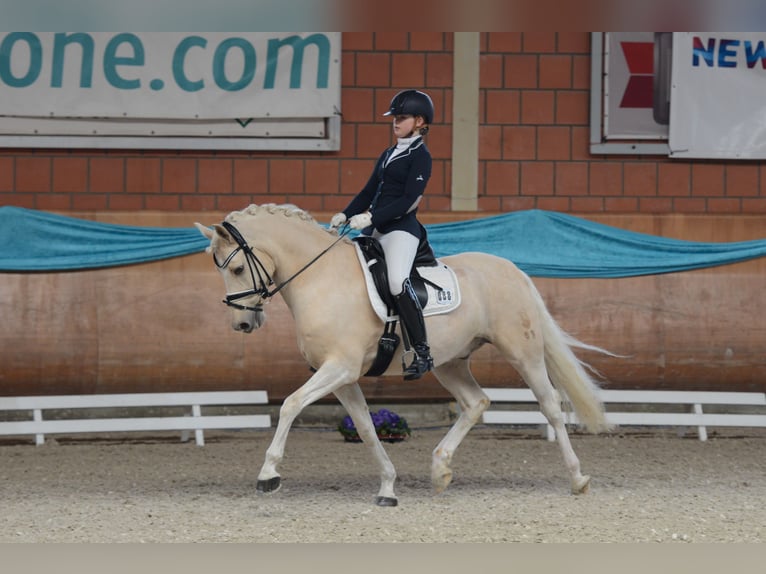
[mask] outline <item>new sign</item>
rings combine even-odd
[[[683,32],[673,34],[673,56],[669,146],[671,157],[687,157],[737,159],[766,159],[766,103],[763,96],[766,91],[766,36],[760,32]]]

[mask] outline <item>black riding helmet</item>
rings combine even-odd
[[[434,115],[434,108],[432,100],[426,93],[415,90],[404,90],[395,95],[391,101],[388,111],[383,114],[384,116],[393,115],[411,115],[415,116],[420,115],[425,119],[426,124],[432,124]]]

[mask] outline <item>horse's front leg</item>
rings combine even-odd
[[[358,376],[358,371],[355,373],[346,366],[332,362],[325,362],[308,381],[296,391],[287,397],[280,409],[277,427],[271,443],[267,450],[264,463],[259,474],[256,487],[257,491],[266,493],[278,490],[280,486],[280,476],[277,471],[277,467],[283,458],[285,445],[288,433],[294,420],[304,408],[329,393],[334,392],[341,387],[355,381]]]
[[[352,418],[359,434],[374,456],[379,466],[381,475],[381,486],[375,503],[379,506],[396,506],[398,502],[394,492],[394,485],[396,474],[393,464],[378,438],[366,401],[358,384],[354,383],[334,390],[336,396]]]

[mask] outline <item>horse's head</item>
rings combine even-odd
[[[198,230],[211,241],[206,251],[212,254],[215,263],[224,280],[227,295],[223,302],[232,308],[232,329],[248,333],[261,327],[266,321],[262,306],[268,293],[268,283],[271,277],[249,248],[243,241],[241,237],[235,238],[225,226],[216,224],[211,228],[195,223]]]

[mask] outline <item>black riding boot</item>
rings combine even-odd
[[[410,380],[417,379],[433,368],[433,361],[427,341],[425,322],[420,304],[410,282],[406,279],[402,294],[394,296],[399,314],[399,318],[413,348],[415,355],[413,362],[409,366],[404,368],[404,380]]]

